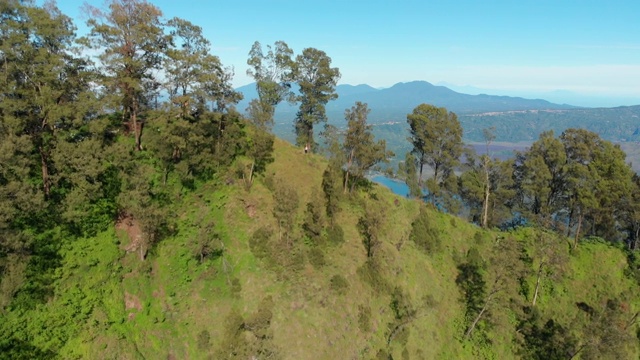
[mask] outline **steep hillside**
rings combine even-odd
[[[324,214],[314,223],[323,224],[322,236],[313,239],[305,234],[310,209],[323,202],[322,181],[327,161],[277,140],[273,162],[249,190],[231,174],[172,198],[177,227],[142,260],[135,250],[136,224],[132,219],[94,237],[72,241],[59,234],[47,234],[61,243],[59,265],[51,271],[52,297],[47,301],[7,312],[0,326],[0,358],[202,359],[352,359],[551,358],[551,346],[566,352],[554,358],[637,358],[640,353],[637,319],[640,303],[638,283],[627,274],[627,259],[622,251],[598,240],[585,242],[571,254],[566,240],[529,227],[510,232],[487,231],[416,202],[396,196],[375,184],[341,200],[332,226]],[[280,205],[275,200],[297,198],[292,227],[273,217]]]

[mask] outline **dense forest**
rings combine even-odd
[[[73,22],[50,1],[41,6],[30,0],[0,1],[0,359],[88,358],[209,358],[213,359],[340,358],[410,359],[450,358],[633,359],[640,355],[640,177],[633,172],[620,148],[591,131],[573,127],[558,135],[545,131],[531,147],[506,160],[491,156],[496,128],[488,126],[481,131],[486,150],[478,153],[464,144],[459,116],[438,105],[421,104],[407,115],[409,151],[394,174],[410,186],[410,198],[401,198],[367,180],[367,176],[394,156],[367,121],[369,105],[357,101],[344,112],[344,126],[327,125],[326,105],[335,98],[340,72],[324,51],[309,47],[296,54],[283,40],[263,47],[258,41],[248,51],[247,63],[258,94],[244,110],[236,107],[242,96],[231,87],[233,71],[223,65],[199,27],[184,19],[166,17],[158,7],[144,0],[108,0],[104,8],[86,6],[88,34],[78,38]],[[285,101],[298,107],[291,121],[295,146],[276,138],[272,132],[275,108]]]

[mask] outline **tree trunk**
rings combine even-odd
[[[485,303],[483,307],[472,323],[471,325],[466,332],[464,336],[465,339],[468,339],[479,321],[485,312],[488,308],[491,298],[491,296]]]
[[[43,184],[43,188],[45,195],[45,197],[48,197],[50,193],[50,181],[48,172],[47,159],[46,155],[42,147],[42,145],[39,149],[39,150],[41,157],[41,167]]]
[[[628,250],[631,251],[636,250],[638,246],[639,239],[640,233],[640,226],[638,226],[636,222],[633,225],[633,233],[630,238],[628,242]]]
[[[571,356],[569,360],[573,360],[588,344],[583,344],[574,352],[576,353],[571,354]]]
[[[349,173],[351,171],[349,171],[353,161],[353,154],[354,150],[352,149],[350,153],[349,158],[346,169],[345,174],[345,179],[344,184],[343,193],[346,194],[348,189],[349,189],[348,185]]]
[[[569,214],[569,217],[567,225],[567,229],[566,236],[569,237],[570,235],[571,228],[571,224],[573,219],[574,210],[572,208]]]
[[[347,170],[345,172],[345,177],[343,189],[343,193],[346,194],[348,189],[348,185],[349,173],[348,167]]]
[[[131,115],[130,121],[134,129],[135,147],[136,151],[142,151],[141,143],[141,139],[142,127],[139,123],[137,118],[138,112],[137,99],[133,98],[133,104],[130,109]]]
[[[254,170],[255,162],[254,160],[251,164],[251,165],[249,173],[249,185],[253,184],[252,183]]]
[[[580,234],[583,217],[583,214],[581,213],[578,218],[578,222],[575,236],[574,240],[573,249],[576,249],[578,244],[579,236]]]
[[[640,314],[640,312],[636,312],[633,317],[629,320],[624,329],[625,331],[627,330],[636,323]]]
[[[540,283],[541,280],[544,263],[545,262],[542,262],[539,267],[537,274],[536,286],[535,288],[534,295],[532,303],[532,306],[535,307],[536,305],[538,295],[539,291]]]
[[[487,160],[485,157],[484,167],[485,165],[485,190],[483,206],[483,211],[482,226],[483,228],[487,228],[488,222],[488,213],[489,203],[490,191],[489,176],[488,165],[489,165]]]
[[[434,175],[433,180],[434,178],[435,185],[438,185],[438,176],[439,168],[437,163],[434,168]]]

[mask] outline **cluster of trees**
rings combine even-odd
[[[259,42],[255,42],[251,49],[247,63],[250,67],[247,73],[254,78],[259,98],[251,101],[248,110],[251,118],[263,127],[272,125],[276,106],[284,100],[300,104],[294,123],[297,145],[304,146],[307,151],[312,151],[318,148],[313,132],[314,125],[327,122],[326,105],[328,101],[338,98],[335,88],[340,77],[339,69],[331,66],[331,58],[323,51],[312,48],[306,48],[293,59],[293,52],[284,41],[277,41],[272,48],[268,45],[265,52]],[[291,91],[292,82],[300,86],[297,94]]]
[[[34,1],[8,0],[0,4],[0,186],[0,268],[2,272],[2,306],[6,305],[21,287],[25,276],[45,272],[60,245],[51,234],[56,231],[65,233],[61,238],[90,235],[111,225],[119,218],[133,219],[144,235],[138,245],[142,259],[151,245],[173,230],[171,203],[203,180],[235,174],[230,166],[238,158],[250,159],[252,171],[260,172],[272,158],[273,136],[256,130],[232,106],[242,98],[231,86],[232,71],[221,64],[220,59],[210,53],[210,44],[198,26],[179,18],[165,19],[158,8],[143,0],[111,0],[104,9],[87,6],[89,33],[77,39],[72,21],[49,2],[39,7]],[[28,266],[39,268],[35,273],[25,270]],[[86,54],[96,54],[94,60]]]
[[[495,139],[494,129],[485,129],[486,153],[478,155],[471,149],[465,149],[461,140],[462,130],[455,114],[431,105],[422,104],[406,117],[410,128],[412,150],[399,172],[407,179],[412,196],[421,196],[426,189],[428,199],[454,213],[468,211],[471,218],[484,227],[516,225],[524,221],[530,221],[574,237],[576,246],[580,236],[598,236],[614,241],[627,241],[630,248],[637,248],[640,228],[638,218],[639,178],[625,161],[625,155],[619,146],[600,138],[598,134],[582,129],[567,129],[557,138],[552,131],[543,132],[528,150],[517,153],[515,159],[501,160],[491,157],[489,151],[491,142]],[[424,181],[423,165],[429,165],[433,174]]]
[[[297,55],[282,40],[264,49],[257,41],[249,51],[248,72],[255,80],[259,97],[250,103],[246,117],[234,108],[242,96],[231,87],[233,70],[222,65],[199,26],[179,18],[164,19],[161,9],[144,0],[109,0],[103,9],[86,5],[88,34],[78,39],[73,22],[49,2],[39,7],[35,1],[8,0],[0,4],[0,235],[0,265],[5,306],[23,284],[27,264],[40,257],[45,262],[60,244],[41,234],[63,228],[63,237],[88,236],[104,229],[120,219],[140,228],[143,235],[136,246],[141,258],[164,236],[174,231],[172,202],[204,180],[241,178],[249,188],[256,174],[261,174],[273,159],[274,136],[271,132],[275,107],[284,100],[301,105],[293,123],[298,145],[310,152],[320,149],[313,128],[326,121],[325,104],[338,96],[334,90],[340,75],[325,52],[308,47]],[[332,220],[340,194],[352,191],[367,171],[391,156],[383,141],[374,141],[371,126],[367,124],[368,106],[358,102],[345,112],[346,131],[327,126],[323,132],[332,159],[325,186],[327,213]],[[287,209],[285,200],[276,211],[282,237],[288,238],[292,225],[287,215],[298,207],[296,199]],[[219,251],[206,241],[196,247],[199,259]],[[309,223],[306,231],[317,238],[317,224]],[[276,191],[276,197],[292,198]],[[42,245],[50,252],[45,257]],[[291,91],[295,83],[299,91]]]

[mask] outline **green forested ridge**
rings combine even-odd
[[[640,180],[631,171],[620,148],[586,130],[570,129],[557,136],[550,131],[514,159],[500,160],[463,149],[457,117],[446,109],[421,104],[407,119],[415,130],[401,173],[416,195],[428,188],[428,202],[401,198],[365,179],[365,174],[390,157],[385,141],[374,141],[366,104],[358,102],[345,112],[344,133],[329,125],[322,130],[323,143],[314,140],[340,73],[323,51],[309,48],[297,56],[281,41],[264,54],[258,42],[248,54],[261,98],[251,104],[246,118],[234,108],[240,96],[230,88],[231,73],[213,55],[198,26],[182,19],[165,17],[156,6],[141,0],[112,0],[105,9],[90,8],[89,36],[76,40],[72,22],[48,3],[43,8],[30,1],[8,0],[0,5],[0,359],[88,358],[319,359],[327,358],[426,359],[436,358],[635,359],[640,355],[640,257],[638,252]],[[272,136],[273,107],[283,100],[297,101],[301,109],[292,122],[300,148]],[[289,88],[307,76],[309,90],[292,97]],[[434,177],[424,183],[418,175],[420,167],[432,167]],[[99,55],[95,64],[74,47],[90,48]],[[495,130],[485,129],[484,138],[488,149]]]

